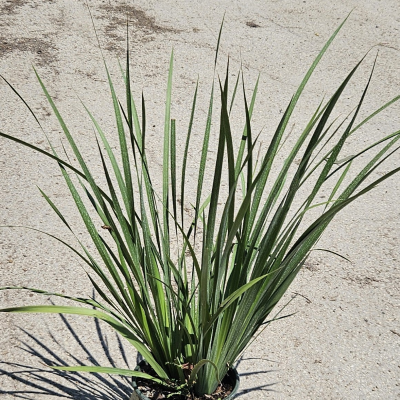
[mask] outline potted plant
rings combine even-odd
[[[36,293],[66,298],[82,304],[78,307],[45,305],[4,308],[0,312],[57,313],[84,315],[100,319],[111,326],[145,358],[135,370],[93,366],[53,366],[62,370],[113,373],[134,377],[134,398],[147,398],[139,389],[146,382],[150,392],[162,390],[174,399],[232,398],[237,390],[238,376],[232,366],[262,327],[278,317],[271,314],[329,224],[339,211],[397,172],[399,167],[373,180],[371,175],[392,152],[400,138],[400,131],[392,133],[345,159],[340,156],[348,138],[372,118],[400,98],[394,98],[363,120],[356,123],[372,74],[358,103],[351,114],[339,122],[334,119],[334,110],[343,92],[361,62],[356,65],[329,100],[319,105],[281,163],[277,154],[288,135],[287,128],[294,109],[312,73],[342,26],[343,22],[323,47],[288,104],[263,156],[256,157],[258,137],[253,130],[251,120],[257,92],[258,81],[249,103],[240,74],[229,97],[229,62],[224,80],[214,79],[198,168],[197,187],[191,224],[185,223],[185,213],[188,154],[198,90],[196,85],[182,161],[178,169],[176,124],[171,115],[173,60],[171,56],[167,88],[163,144],[162,189],[160,194],[153,187],[152,170],[146,155],[146,116],[143,96],[139,112],[132,95],[128,47],[126,69],[121,69],[126,91],[125,106],[118,99],[109,73],[106,69],[116,121],[119,143],[118,156],[112,149],[104,132],[90,111],[85,107],[97,133],[96,144],[107,186],[101,188],[94,178],[80,150],[40,77],[35,71],[40,85],[67,139],[78,166],[72,165],[67,157],[58,155],[53,145],[50,152],[2,132],[2,137],[31,148],[56,161],[97,252],[93,255],[79,239],[79,249],[67,245],[91,270],[89,278],[98,297],[78,298],[27,287],[4,287],[0,289],[25,289]],[[218,144],[211,189],[207,194],[203,190],[215,93],[219,92]],[[244,104],[243,113],[246,122],[237,147],[230,121],[231,106],[241,87]],[[49,197],[41,190],[43,198],[72,232],[65,217]],[[362,166],[353,167],[353,161],[368,153],[374,153]],[[328,193],[326,202],[318,203],[316,199],[321,192]],[[305,223],[310,210],[319,211],[312,221]],[[223,176],[229,180],[226,194],[221,189]]]

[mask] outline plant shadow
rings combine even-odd
[[[6,391],[0,388],[0,394],[7,394],[19,399],[37,399],[38,395],[79,400],[128,400],[132,391],[132,387],[129,378],[121,376],[92,373],[91,374],[53,370],[50,366],[87,365],[101,365],[83,342],[65,317],[60,315],[63,323],[75,341],[84,356],[79,358],[69,353],[55,337],[49,332],[50,339],[58,346],[58,350],[53,350],[43,342],[22,328],[18,328],[27,336],[26,341],[21,341],[20,349],[31,357],[35,357],[46,367],[40,368],[9,362],[0,361],[0,374],[5,376],[19,383],[19,387],[24,387],[24,389]],[[97,335],[104,355],[112,367],[117,367],[110,353],[107,338],[100,326],[99,322],[96,318],[94,322]],[[118,336],[116,335],[118,346],[125,366],[117,366],[124,368],[131,368],[127,359],[125,351]],[[7,370],[12,367],[12,371]]]
[[[53,369],[50,366],[87,365],[94,365],[99,366],[100,364],[89,349],[82,341],[65,316],[59,316],[83,355],[79,358],[69,353],[50,331],[48,333],[53,343],[55,343],[59,350],[54,350],[23,328],[19,328],[28,339],[21,341],[20,349],[32,357],[36,357],[44,367],[39,368],[16,363],[1,361],[0,366],[12,368],[12,371],[0,367],[0,375],[6,376],[10,379],[19,383],[19,387],[24,389],[10,390],[0,389],[0,394],[6,394],[11,395],[15,398],[31,400],[36,399],[38,395],[77,400],[128,400],[132,391],[130,379],[122,376],[91,373],[66,372]],[[103,354],[112,367],[117,367],[115,361],[111,355],[106,334],[102,330],[99,321],[94,319],[95,328]],[[235,398],[257,390],[268,391],[275,391],[272,387],[277,383],[269,383],[264,385],[260,385],[239,390]],[[118,335],[116,335],[117,344],[124,364],[123,368],[132,368],[129,363],[125,351]],[[249,375],[269,374],[273,370],[260,370],[240,374],[242,378]],[[252,360],[242,356],[235,365],[237,369],[243,361]],[[138,353],[136,361],[140,362],[142,358]]]
[[[236,399],[246,394],[257,391],[274,392],[278,392],[272,387],[278,384],[277,382],[273,382],[269,383],[255,386],[251,386],[244,389],[240,389],[240,386],[235,398]],[[240,373],[240,365],[243,361],[256,360],[261,360],[258,358],[249,358],[242,355],[236,363],[235,368],[239,370],[239,374],[241,379],[247,376],[264,375],[275,372],[275,370],[253,370],[250,372]]]

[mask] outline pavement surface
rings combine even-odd
[[[345,93],[335,115],[346,115],[357,104],[379,49],[374,75],[360,118],[364,117],[400,93],[400,4],[398,0],[354,0],[184,1],[180,0],[158,1],[88,0],[103,53],[120,95],[123,99],[118,62],[124,60],[126,20],[128,16],[135,98],[139,101],[142,90],[146,99],[149,131],[149,158],[154,168],[160,167],[162,150],[160,142],[169,58],[173,48],[175,61],[172,114],[183,137],[190,117],[190,106],[197,78],[200,83],[196,128],[189,172],[189,188],[197,188],[196,168],[205,120],[218,32],[224,13],[225,19],[217,70],[222,74],[229,54],[233,83],[241,63],[249,98],[259,73],[261,77],[253,123],[262,143],[266,143],[307,69],[330,36],[352,9],[351,15],[309,82],[293,118],[293,135],[299,134],[321,100],[331,95],[354,65],[369,52]],[[350,258],[350,263],[327,252],[315,252],[289,290],[285,300],[298,293],[286,311],[296,315],[271,325],[262,333],[245,354],[238,367],[242,378],[238,399],[400,399],[400,205],[400,175],[396,175],[345,210],[334,221],[318,245]],[[98,178],[102,179],[92,127],[79,99],[87,105],[113,140],[115,129],[105,72],[88,8],[82,0],[0,0],[0,73],[14,85],[33,110],[58,151],[62,152],[61,131],[41,91],[32,66],[37,69]],[[0,399],[129,399],[128,383],[125,379],[79,374],[55,373],[45,366],[48,362],[135,366],[135,352],[125,343],[119,342],[109,328],[90,319],[52,315],[0,314]],[[22,225],[45,231],[74,243],[67,230],[40,195],[37,186],[49,195],[67,217],[82,240],[87,238],[57,166],[42,155],[0,138],[0,225]],[[0,286],[23,285],[78,296],[91,295],[92,289],[82,266],[69,250],[49,237],[32,230],[0,228]],[[0,130],[49,150],[45,137],[24,105],[2,80],[0,86]],[[395,104],[363,127],[362,132],[350,140],[345,157],[376,139],[400,129],[400,104]],[[0,292],[0,307],[31,304],[49,304],[59,300],[18,291]],[[235,135],[242,136],[243,116],[240,100],[232,118]],[[374,177],[400,165],[400,155],[396,154],[383,164]],[[210,160],[215,156],[216,134],[213,130]]]

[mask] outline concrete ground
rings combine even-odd
[[[371,86],[360,119],[400,93],[400,4],[398,0],[305,0],[188,1],[176,0],[160,1],[88,0],[93,19],[103,52],[122,99],[118,62],[124,58],[126,16],[130,24],[130,45],[135,96],[139,101],[142,90],[147,101],[149,136],[149,159],[156,169],[160,162],[164,99],[170,53],[173,47],[175,62],[172,117],[176,118],[180,137],[185,134],[190,114],[190,106],[197,78],[200,86],[189,184],[196,188],[196,159],[206,116],[216,42],[221,21],[225,13],[218,68],[221,74],[229,54],[233,81],[242,63],[249,98],[259,72],[261,76],[253,127],[265,145],[307,69],[331,34],[352,9],[349,19],[316,70],[293,117],[293,135],[299,134],[321,100],[331,95],[354,65],[371,49],[346,92],[336,114],[346,115],[357,104],[378,50],[379,54]],[[287,300],[295,293],[299,294],[287,309],[296,315],[273,324],[261,334],[245,354],[238,367],[242,378],[238,399],[400,399],[400,278],[399,261],[400,175],[396,175],[342,212],[329,228],[319,245],[348,257],[351,263],[325,252],[315,252],[289,290]],[[100,166],[91,124],[79,100],[88,106],[109,134],[115,131],[105,72],[88,9],[83,0],[0,0],[0,73],[15,86],[33,110],[60,153],[60,129],[37,83],[32,64],[43,79],[96,174],[100,174]],[[86,375],[71,375],[49,371],[46,362],[74,364],[135,365],[135,353],[105,326],[90,319],[47,315],[0,314],[0,399],[128,399],[128,383],[125,379]],[[23,225],[49,232],[73,243],[68,231],[43,200],[36,186],[45,191],[66,215],[80,237],[85,238],[84,231],[56,165],[41,155],[0,137],[0,225]],[[91,295],[92,289],[81,265],[70,251],[54,240],[37,232],[24,229],[0,228],[0,286],[23,285],[78,296]],[[48,150],[45,137],[24,105],[2,80],[0,86],[0,130]],[[373,140],[400,129],[400,105],[395,104],[366,126],[350,142],[345,157]],[[0,292],[0,308],[28,304],[49,304],[57,300],[17,291]],[[241,136],[243,113],[239,103],[233,118],[234,134]],[[374,177],[400,165],[400,155],[395,154]],[[214,130],[209,160],[215,156],[216,138]]]

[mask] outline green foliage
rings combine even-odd
[[[220,94],[219,136],[211,192],[205,197],[203,187],[210,134],[215,90],[213,82],[199,165],[194,219],[188,229],[184,224],[184,209],[187,192],[187,163],[198,90],[196,85],[182,164],[179,190],[176,143],[181,136],[177,134],[175,121],[171,117],[173,58],[171,54],[167,87],[163,146],[162,193],[156,193],[146,153],[146,122],[145,103],[142,97],[140,118],[131,92],[128,50],[126,68],[122,71],[126,92],[125,107],[117,97],[109,72],[106,68],[116,122],[121,164],[96,120],[85,106],[97,133],[97,147],[108,187],[98,186],[81,152],[40,77],[36,74],[45,95],[56,116],[79,166],[75,167],[57,155],[53,148],[51,153],[4,133],[0,135],[44,154],[57,162],[73,199],[97,251],[96,255],[90,253],[81,241],[79,250],[71,248],[91,270],[89,277],[99,298],[75,298],[30,288],[8,287],[0,289],[25,289],[41,294],[58,296],[78,302],[88,307],[40,306],[5,308],[1,312],[29,312],[78,314],[98,318],[110,325],[142,354],[154,371],[156,380],[179,390],[185,387],[199,395],[212,392],[268,318],[331,221],[339,211],[399,170],[395,169],[373,180],[375,170],[391,153],[400,137],[400,130],[391,134],[344,160],[338,158],[348,138],[374,116],[399,99],[393,99],[356,126],[355,122],[367,91],[371,76],[353,113],[339,124],[335,124],[332,114],[345,88],[360,64],[356,65],[330,99],[318,107],[280,165],[277,154],[289,133],[287,127],[302,92],[319,61],[343,25],[334,32],[311,66],[286,109],[263,157],[257,161],[254,152],[256,144],[251,122],[258,86],[257,82],[249,105],[243,88],[245,125],[239,147],[235,148],[230,118],[233,103],[241,85],[239,77],[229,100],[229,63],[224,81],[215,81]],[[66,370],[113,373],[145,377],[150,376],[138,372],[110,368],[85,366],[81,367],[57,367]],[[368,151],[376,151],[362,167],[352,172],[352,162]],[[322,211],[309,226],[303,222],[304,216],[316,206]],[[54,203],[41,191],[44,199],[72,232],[70,225]],[[328,201],[322,205],[315,202],[321,190],[330,190]],[[221,193],[221,178],[226,175],[229,183],[227,196]],[[95,221],[101,219],[110,238],[104,239]],[[171,247],[180,247],[176,261],[171,255]],[[81,194],[87,195],[94,209],[89,210]],[[301,191],[303,202],[297,209]]]

